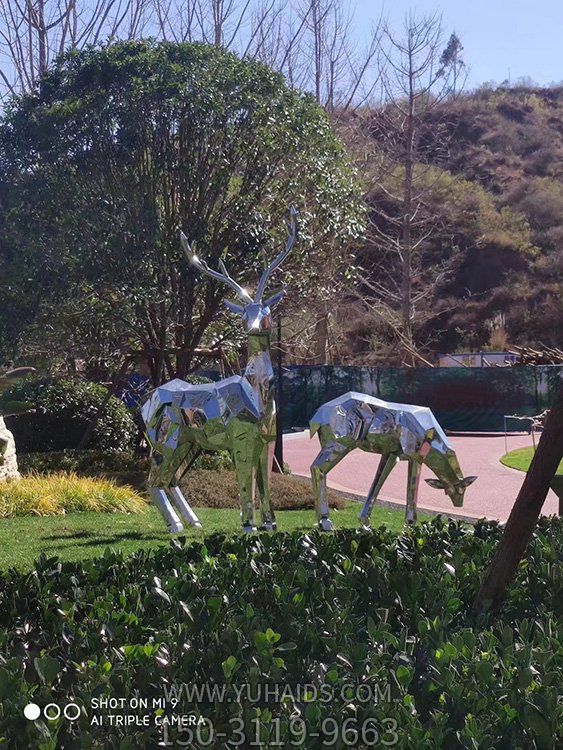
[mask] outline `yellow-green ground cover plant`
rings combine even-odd
[[[49,475],[31,474],[19,480],[0,482],[0,519],[31,515],[45,516],[84,511],[136,513],[146,510],[146,501],[132,488],[118,485],[108,479],[83,477],[70,473],[54,473]]]

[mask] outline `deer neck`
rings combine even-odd
[[[270,354],[270,333],[250,334],[248,340],[248,360],[243,376],[250,384],[262,409],[266,410],[269,405],[273,404],[274,392],[274,374]]]

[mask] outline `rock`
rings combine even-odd
[[[4,419],[0,417],[0,453],[3,449],[3,456],[0,456],[0,481],[11,479],[19,479],[20,477],[18,470],[16,452],[15,441],[12,433],[7,428],[4,422]]]

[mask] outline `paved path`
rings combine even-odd
[[[464,475],[477,475],[478,479],[467,489],[463,508],[454,508],[449,499],[442,491],[433,489],[424,482],[424,478],[433,476],[425,466],[422,470],[418,508],[475,518],[486,518],[506,521],[524,478],[525,473],[503,466],[498,459],[505,453],[504,435],[496,436],[474,436],[450,437]],[[350,453],[328,474],[328,485],[337,490],[365,496],[373,479],[380,456],[356,450]],[[318,453],[319,445],[317,437],[310,439],[308,432],[288,434],[284,435],[284,460],[295,474],[310,477],[310,465]],[[380,495],[380,499],[404,504],[406,490],[407,462],[401,461],[388,478]],[[531,445],[531,436],[508,436],[508,450]],[[547,515],[558,513],[558,502],[556,495],[550,490],[542,512]]]

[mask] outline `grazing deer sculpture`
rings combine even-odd
[[[195,385],[176,379],[154,389],[141,409],[147,430],[147,437],[152,449],[152,459],[149,480],[152,498],[162,512],[171,533],[183,530],[183,525],[172,504],[191,525],[202,526],[177,485],[177,483],[202,450],[228,450],[232,454],[240,494],[242,525],[245,532],[255,531],[254,500],[256,486],[260,497],[262,529],[273,530],[276,526],[270,499],[269,479],[276,433],[276,410],[274,398],[274,376],[270,355],[271,310],[280,302],[285,293],[283,289],[263,301],[263,297],[270,274],[282,264],[292,249],[296,239],[295,209],[291,209],[288,240],[285,247],[262,273],[254,298],[230,277],[223,262],[219,260],[220,272],[210,269],[206,262],[198,257],[185,236],[181,234],[182,245],[190,263],[203,273],[226,284],[235,291],[242,304],[226,300],[225,305],[232,312],[242,317],[248,333],[248,363],[242,376],[233,376],[216,383]]]
[[[381,459],[374,479],[360,514],[360,519],[368,527],[372,509],[383,484],[398,460],[408,460],[406,523],[414,523],[416,519],[419,482],[422,463],[430,468],[438,479],[425,479],[430,486],[444,490],[456,507],[462,507],[465,489],[478,477],[473,476],[463,477],[456,455],[431,410],[427,407],[387,402],[365,394],[349,392],[322,405],[315,413],[310,422],[310,436],[318,432],[321,450],[311,467],[311,471],[319,528],[325,531],[332,530],[326,496],[326,476],[354,447],[369,452],[381,454]]]

